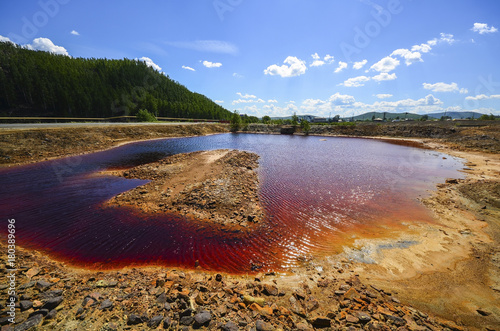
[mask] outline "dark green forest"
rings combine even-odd
[[[69,117],[110,117],[126,115],[135,115],[141,109],[146,109],[157,116],[166,117],[208,119],[228,119],[232,116],[230,112],[203,95],[189,91],[186,87],[148,66],[144,62],[127,59],[120,60],[75,58],[38,51],[28,50],[11,43],[0,42],[0,116],[46,116]]]

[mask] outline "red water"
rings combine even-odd
[[[433,221],[430,214],[417,200],[417,196],[424,196],[438,183],[449,177],[460,177],[459,169],[463,167],[459,161],[436,152],[366,139],[224,134],[215,136],[159,140],[131,144],[103,152],[20,167],[0,170],[0,214],[3,219],[16,218],[18,244],[46,252],[53,257],[79,267],[105,269],[144,265],[178,266],[192,268],[198,260],[201,267],[208,270],[242,273],[254,271],[284,270],[297,264],[298,259],[311,255],[329,255],[338,253],[342,246],[351,243],[353,238],[386,236],[394,229],[403,228],[405,223]],[[117,194],[147,182],[145,181],[93,176],[97,171],[111,168],[132,166],[157,159],[170,154],[220,148],[242,149],[255,152],[261,155],[259,173],[261,184],[260,195],[267,217],[254,232],[230,232],[219,226],[209,225],[173,215],[148,215],[125,208],[104,208],[101,203]],[[6,224],[0,232],[6,234]]]

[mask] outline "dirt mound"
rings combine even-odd
[[[258,195],[258,176],[254,170],[258,167],[258,155],[246,152],[233,150],[216,150],[174,155],[153,163],[139,166],[128,170],[111,172],[111,174],[128,178],[153,180],[149,183],[119,195],[108,201],[107,206],[131,206],[148,213],[176,213],[195,219],[231,227],[248,228],[257,223],[263,218],[263,214]]]

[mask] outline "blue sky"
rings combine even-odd
[[[471,1],[389,0],[188,0],[138,1],[26,0],[22,1],[3,1],[0,5],[0,40],[9,40],[27,47],[64,54],[74,57],[122,58],[141,59],[192,90],[203,94],[227,108],[251,115],[287,116],[293,113],[323,116],[351,116],[370,111],[411,112],[423,114],[432,112],[473,110],[500,115],[500,0]]]

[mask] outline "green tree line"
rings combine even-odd
[[[120,60],[75,58],[38,51],[29,50],[11,43],[0,42],[0,116],[51,116],[74,117],[109,117],[127,115],[136,115],[140,109],[146,109],[156,116],[165,117],[216,119],[228,120],[233,114],[203,95],[189,91],[186,87],[148,66],[144,62],[127,59]]]

